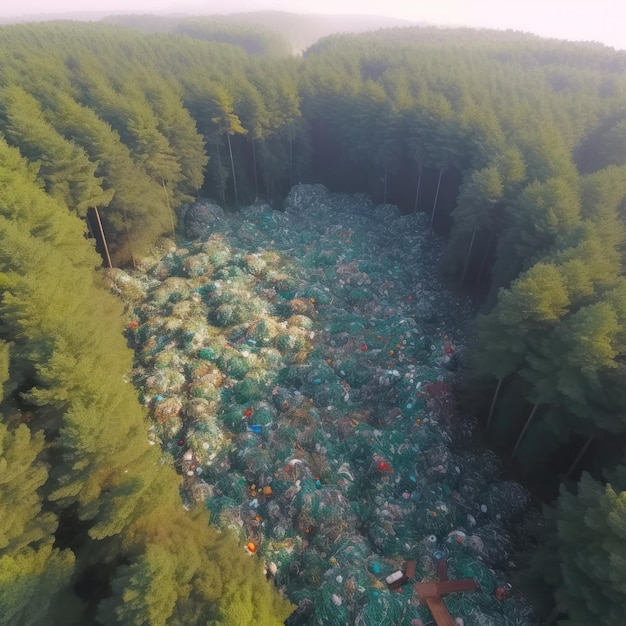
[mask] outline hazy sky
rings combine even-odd
[[[382,0],[276,0],[8,0],[0,0],[0,17],[29,14],[100,11],[145,13],[166,12],[179,13],[183,12],[202,13],[268,9],[314,13],[350,13],[384,15],[434,23],[490,27],[502,29],[509,28],[531,32],[544,36],[574,40],[597,41],[626,50],[626,0],[527,0]]]

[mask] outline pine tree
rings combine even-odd
[[[0,554],[0,626],[47,626],[52,623],[48,618],[48,609],[55,595],[61,591],[69,582],[74,563],[72,552],[53,549],[50,542],[37,549],[27,548],[11,554]]]
[[[510,290],[502,291],[497,311],[497,315],[500,321],[512,327],[518,327],[520,332],[535,327],[556,322],[567,312],[570,302],[564,277],[559,267],[550,263],[537,263],[529,270],[513,283]]]
[[[34,626],[48,624],[47,612],[56,595],[68,584],[73,571],[74,555],[68,550],[52,549],[57,522],[55,515],[50,512],[42,513],[42,488],[48,477],[48,470],[42,459],[45,444],[42,432],[31,434],[29,428],[23,423],[12,429],[0,422],[0,625],[5,626]],[[2,343],[0,354],[0,385],[9,380],[9,355],[8,344]],[[7,409],[11,406],[10,399],[5,397],[3,404]],[[17,407],[9,409],[19,415]]]
[[[585,473],[578,486],[578,494],[572,494],[562,487],[559,502],[559,553],[562,564],[563,582],[556,594],[558,599],[567,610],[569,616],[563,623],[569,626],[610,626],[626,622],[626,492],[617,492],[609,485],[604,485],[595,481]]]
[[[4,111],[5,125],[4,133],[8,141],[20,149],[21,154],[29,160],[39,164],[38,176],[48,193],[82,216],[86,214],[88,208],[94,206],[106,206],[113,195],[112,191],[104,192],[102,188],[103,179],[96,176],[97,164],[90,162],[86,153],[77,145],[61,136],[45,118],[41,105],[36,99],[19,86],[13,85],[4,89],[0,97]]]
[[[52,513],[41,513],[42,501],[38,491],[48,479],[48,470],[39,458],[44,448],[44,440],[41,432],[32,436],[28,428],[24,423],[11,432],[5,425],[0,424],[0,453],[2,472],[0,478],[0,550],[7,554],[20,551],[30,545],[36,545],[50,536],[56,529],[56,519]]]
[[[65,94],[60,94],[54,109],[47,113],[52,123],[64,136],[69,137],[81,146],[88,153],[91,160],[98,162],[97,175],[104,179],[103,188],[113,191],[113,196],[105,211],[100,212],[113,255],[118,262],[131,260],[135,256],[146,252],[160,235],[171,230],[171,212],[161,184],[152,180],[132,159],[129,148],[122,143],[118,134],[89,108],[82,106]]]
[[[227,141],[228,151],[231,168],[235,205],[239,207],[237,180],[231,138],[234,134],[246,135],[248,131],[243,127],[233,107],[233,98],[224,87],[219,86],[215,90],[212,101],[212,105],[214,109],[214,113],[210,118],[216,129],[217,137],[225,136]]]
[[[454,230],[452,236],[460,243],[461,239],[466,240],[469,234],[469,241],[462,268],[460,283],[464,285],[477,236],[483,231],[488,231],[493,220],[491,213],[494,206],[502,196],[503,190],[502,178],[496,165],[492,164],[480,170],[474,170],[465,180],[460,191],[457,207],[452,214],[454,221]]]
[[[166,626],[181,591],[180,584],[176,579],[175,563],[170,552],[158,546],[152,545],[147,548],[146,553],[130,566],[123,566],[112,583],[113,598],[102,603],[98,614],[99,622],[107,626],[118,624],[133,626]],[[118,598],[123,601],[117,603]]]
[[[166,137],[175,155],[180,167],[180,176],[173,190],[173,206],[178,206],[183,202],[194,200],[203,182],[204,169],[208,161],[205,150],[203,138],[197,131],[196,123],[187,109],[183,105],[181,90],[174,85],[168,84],[154,73],[149,75],[146,79],[146,87],[147,99],[156,116],[159,133]]]
[[[220,612],[223,585],[234,580],[240,588],[253,587],[253,601],[276,612],[268,623],[277,626],[292,609],[266,581],[260,569],[241,566],[246,554],[233,538],[208,528],[208,511],[190,516],[181,508],[178,490],[179,480],[172,468],[159,465],[159,452],[147,443],[145,416],[132,387],[124,381],[133,359],[122,334],[122,306],[103,288],[93,269],[97,258],[89,243],[81,236],[81,221],[37,187],[36,173],[15,150],[0,141],[0,239],[5,243],[0,254],[0,279],[4,288],[0,311],[1,333],[11,337],[9,390],[14,376],[20,376],[21,402],[31,411],[30,427],[43,430],[49,441],[50,470],[46,472],[37,457],[28,467],[23,463],[41,454],[44,439],[41,434],[31,437],[26,426],[20,426],[7,441],[5,475],[10,482],[2,492],[13,499],[17,490],[29,485],[30,491],[22,495],[22,507],[2,509],[8,528],[0,527],[0,536],[11,552],[0,556],[8,578],[0,580],[0,597],[10,624],[42,624],[51,601],[65,588],[72,573],[73,553],[51,549],[56,519],[40,511],[41,501],[35,491],[45,479],[47,506],[59,512],[66,543],[81,556],[75,570],[79,577],[86,567],[122,563],[113,577],[113,594],[100,610],[105,623],[163,624],[171,614],[184,615],[186,626],[192,626],[188,615],[196,615],[200,626],[205,615]],[[42,601],[32,602],[22,586],[30,585]],[[77,524],[83,532],[70,535],[67,528]]]

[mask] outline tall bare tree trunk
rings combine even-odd
[[[219,145],[219,140],[216,140],[216,146],[218,161],[218,170],[219,176],[220,188],[222,199],[222,205],[225,209],[226,204],[225,195],[225,186],[223,181],[222,172],[222,166],[220,150]]]
[[[490,430],[493,416],[496,403],[501,387],[504,377],[501,377],[498,381],[498,383],[493,397],[488,416],[486,428],[487,434]]]
[[[255,194],[255,198],[259,197],[258,196],[258,183],[257,166],[256,159],[255,142],[253,138],[252,141],[252,146],[253,166],[254,176]]]
[[[590,446],[593,441],[595,437],[595,433],[588,437],[576,458],[570,466],[566,474],[565,478],[568,480],[580,462]]]
[[[170,203],[169,194],[164,180],[161,177],[161,182],[164,192],[169,212],[172,233],[172,237],[175,242],[175,218],[173,210]]]
[[[419,171],[417,187],[414,206],[414,212],[417,212],[418,206],[418,201],[421,184],[422,174],[423,168],[420,163],[418,166]]]
[[[433,228],[434,220],[436,211],[437,203],[440,187],[443,171],[443,169],[440,169],[437,187],[432,211],[431,216],[430,227],[432,231]]]
[[[103,226],[100,217],[99,212],[97,207],[94,207],[95,214],[103,244],[107,265],[108,268],[112,268],[112,264],[107,242],[106,237],[104,233]]]
[[[535,416],[537,410],[539,406],[538,403],[534,405],[532,410],[528,417],[523,429],[518,438],[515,446],[511,454],[511,459],[513,459],[517,452],[526,432]]]
[[[468,267],[471,254],[474,243],[477,230],[477,227],[474,228],[466,257],[460,284],[463,285],[465,281],[466,274]]]
[[[293,185],[293,148],[292,125],[291,120],[288,125],[289,152],[289,172],[290,190]]]
[[[235,204],[237,208],[239,208],[237,184],[232,149],[230,138],[230,134],[228,132],[226,133],[230,159],[232,175],[234,188],[235,200]]]
[[[482,277],[489,251],[490,250],[493,238],[493,230],[490,229],[488,242],[486,247],[478,274],[477,273],[476,283],[479,283]]]

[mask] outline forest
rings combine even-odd
[[[2,387],[0,435],[0,625],[273,625],[287,621],[295,606],[267,579],[261,563],[241,550],[236,536],[213,529],[203,506],[185,510],[180,502],[180,477],[147,439],[147,416],[129,377],[134,357],[127,340],[128,309],[107,289],[106,268],[132,268],[166,239],[182,242],[182,210],[198,197],[210,198],[229,213],[262,200],[278,211],[296,183],[322,183],[333,192],[366,193],[377,203],[397,205],[404,216],[420,213],[445,247],[440,270],[451,290],[472,296],[478,309],[462,384],[455,390],[463,410],[479,418],[482,445],[497,450],[511,476],[531,486],[545,512],[535,548],[522,555],[524,585],[545,622],[576,626],[626,623],[626,393],[622,387],[626,364],[626,54],[603,46],[548,40],[520,33],[415,27],[324,37],[296,58],[277,33],[201,18],[166,28],[57,22],[0,27],[0,380]]]

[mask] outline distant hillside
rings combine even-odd
[[[9,16],[0,16],[0,24],[9,24],[54,21],[74,21],[89,22],[98,21],[110,14],[108,11],[86,11],[64,12],[52,12]]]
[[[416,22],[383,16],[363,15],[338,15],[298,14],[280,11],[256,11],[254,12],[206,14],[196,18],[206,23],[209,19],[214,23],[238,24],[260,28],[264,31],[258,35],[276,34],[286,40],[294,53],[300,53],[320,39],[334,33],[360,33],[387,28],[421,25],[426,26],[428,22]],[[50,21],[54,20],[97,21],[122,25],[146,32],[185,32],[196,38],[209,38],[220,41],[220,36],[207,37],[205,32],[200,35],[196,32],[189,32],[189,22],[195,18],[188,14],[121,14],[97,11],[53,13],[7,17],[0,17],[0,24]],[[276,51],[277,43],[276,39],[270,47]]]
[[[203,21],[208,17],[215,22],[250,25],[264,28],[285,38],[294,52],[301,52],[321,38],[334,33],[359,33],[393,27],[415,25],[415,23],[405,20],[381,16],[357,15],[306,15],[277,11],[260,11],[256,12],[239,13],[203,16]],[[112,15],[102,18],[105,22],[119,24],[149,32],[169,32],[178,30],[178,25],[182,21],[188,22],[190,18],[181,16],[149,15]]]
[[[112,15],[104,17],[100,22],[134,29],[149,33],[161,33],[184,34],[196,39],[201,39],[221,43],[227,43],[241,47],[249,54],[254,55],[285,56],[292,54],[293,47],[290,41],[276,30],[261,25],[243,21],[216,19],[212,16],[132,15]]]
[[[295,52],[301,52],[321,38],[334,33],[359,33],[397,26],[408,26],[416,24],[407,20],[381,16],[359,15],[316,15],[312,14],[304,15],[275,11],[265,11],[214,16],[217,20],[242,22],[261,25],[282,35],[290,42]]]

